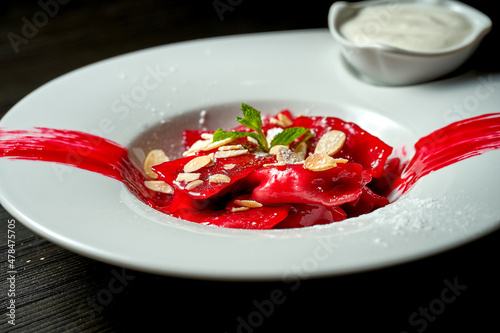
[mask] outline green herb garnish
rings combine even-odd
[[[234,131],[226,132],[219,128],[213,135],[213,142],[219,141],[228,138],[237,138],[250,137],[257,141],[260,148],[266,152],[269,152],[270,148],[277,145],[288,145],[296,139],[309,132],[309,129],[302,127],[296,127],[286,128],[275,136],[269,145],[267,139],[262,130],[261,112],[246,104],[242,103],[241,109],[243,113],[244,118],[238,117],[236,118],[239,123],[256,132],[242,132]],[[306,140],[311,136],[307,135],[303,138]]]

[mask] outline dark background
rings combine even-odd
[[[72,253],[48,242],[17,223],[16,230],[16,263],[19,273],[16,282],[16,326],[7,325],[6,281],[7,225],[10,215],[0,206],[0,216],[2,269],[0,273],[0,331],[39,332],[141,332],[152,331],[215,332],[394,332],[463,332],[468,328],[476,332],[491,332],[499,328],[499,286],[498,259],[500,235],[498,231],[475,242],[433,257],[386,269],[351,275],[302,281],[293,290],[282,282],[229,282],[203,281],[153,275],[104,264]],[[332,1],[282,1],[222,0],[232,8],[219,17],[212,1],[61,1],[57,8],[52,5],[54,16],[15,49],[7,36],[12,32],[22,37],[23,18],[31,21],[43,4],[54,4],[55,0],[36,1],[1,1],[0,9],[0,117],[28,93],[50,80],[72,70],[96,61],[143,48],[194,39],[237,34],[295,29],[326,28],[326,16]],[[492,17],[495,26],[476,53],[461,69],[495,73],[499,69],[496,45],[499,39],[495,24],[499,16],[493,1],[465,1]],[[411,324],[408,317],[431,306],[437,306],[446,287],[445,281],[467,287],[436,316]],[[269,305],[270,294],[277,291],[284,292],[272,309]]]

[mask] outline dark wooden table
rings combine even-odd
[[[15,221],[16,243],[16,270],[15,285],[9,280],[7,234],[14,218],[0,206],[0,254],[2,258],[0,276],[0,332],[138,332],[161,331],[204,332],[403,332],[463,332],[466,327],[474,328],[474,332],[497,331],[500,295],[498,265],[500,245],[500,231],[495,232],[477,241],[439,255],[394,267],[351,275],[302,281],[293,290],[279,281],[263,282],[229,282],[194,280],[154,275],[113,266],[86,258],[54,245],[24,227],[19,221]],[[172,1],[96,1],[43,0],[39,1],[1,1],[0,9],[0,118],[24,96],[47,81],[77,68],[102,59],[147,47],[200,38],[246,33],[295,29],[326,28],[326,14],[332,1],[323,0],[306,2],[242,0]],[[476,54],[462,69],[496,73],[499,69],[497,48],[499,34],[494,28]],[[499,15],[491,2],[467,1],[489,15],[496,24]],[[284,292],[280,302],[271,306],[269,302],[271,293],[276,290]],[[15,299],[15,326],[9,324],[10,303],[10,299]]]

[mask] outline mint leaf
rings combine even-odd
[[[261,148],[264,149],[261,144],[260,142],[260,138],[258,134],[253,132],[239,132],[235,131],[227,132],[219,128],[218,128],[216,132],[214,132],[213,137],[213,142],[223,140],[227,138],[239,138],[250,137],[256,140]]]
[[[262,123],[260,110],[259,111],[252,107],[246,104],[242,103],[241,107],[244,117],[245,118],[237,117],[237,121],[241,123],[243,125],[258,132],[261,132]]]
[[[291,128],[287,128],[285,129],[281,132],[276,135],[271,142],[271,148],[272,146],[281,145],[288,145],[298,138],[305,134],[309,131],[309,129],[302,127],[293,127]]]
[[[213,137],[213,142],[219,141],[222,140],[229,138],[243,138],[249,136],[250,136],[251,132],[239,132],[235,131],[229,132],[225,131],[218,127],[217,131],[214,132]]]
[[[244,116],[243,118],[239,117],[236,118],[239,123],[256,132],[238,132],[234,131],[230,132],[226,132],[219,128],[213,135],[213,142],[219,141],[228,138],[239,138],[250,137],[256,140],[260,148],[266,152],[269,152],[270,147],[277,145],[288,145],[298,138],[304,135],[302,141],[307,141],[312,135],[308,128],[298,127],[287,128],[275,136],[270,145],[267,140],[267,139],[262,130],[262,125],[261,112],[250,106],[242,102],[241,109]]]
[[[296,146],[303,142],[307,142],[308,140],[314,136],[312,132],[309,129],[304,135],[302,139],[296,144]]]

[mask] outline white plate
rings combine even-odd
[[[148,149],[161,147],[168,151],[170,143],[161,142],[166,136],[178,133],[185,126],[197,128],[201,110],[208,111],[200,127],[232,123],[242,101],[269,113],[288,108],[294,113],[337,116],[357,123],[394,146],[411,148],[417,139],[453,121],[484,113],[495,112],[500,100],[497,90],[500,76],[468,74],[445,80],[412,87],[390,88],[366,84],[351,74],[340,59],[338,48],[327,31],[317,30],[247,35],[201,40],[157,47],[113,58],[77,70],[48,83],[23,99],[1,120],[0,126],[11,128],[48,127],[86,131],[101,135],[129,147],[138,158]],[[95,259],[129,268],[161,274],[216,279],[286,279],[298,276],[302,278],[340,274],[382,267],[428,256],[471,241],[499,227],[500,213],[498,166],[500,155],[498,151],[463,161],[425,177],[406,195],[394,203],[371,214],[329,225],[303,229],[258,231],[225,229],[200,225],[172,218],[151,209],[134,198],[121,183],[90,172],[44,162],[0,160],[0,196],[2,205],[16,218],[30,229],[58,245]]]

